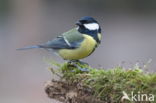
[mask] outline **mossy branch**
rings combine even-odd
[[[152,94],[156,95],[156,73],[146,73],[139,68],[134,67],[134,69],[130,69],[128,70],[121,67],[116,67],[108,70],[92,68],[86,65],[76,64],[83,68],[88,68],[89,71],[83,72],[74,66],[67,63],[63,64],[53,63],[53,64],[58,67],[55,69],[51,68],[51,70],[53,74],[59,76],[60,80],[54,80],[47,82],[45,86],[45,90],[50,99],[51,98],[52,98],[60,101],[64,103],[136,103],[130,99],[131,97],[131,93],[137,94],[141,95],[141,93],[148,94]],[[145,102],[148,103],[156,103],[153,101],[149,101],[151,102]],[[143,102],[135,102],[138,103],[145,103]]]

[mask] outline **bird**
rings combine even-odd
[[[97,20],[96,21],[93,17],[87,16],[83,17],[82,17],[75,23],[76,27],[66,32],[52,40],[49,41],[43,44],[35,45],[22,48],[16,49],[19,50],[24,50],[36,48],[41,48],[49,50],[52,50],[65,60],[74,61],[79,61],[79,60],[87,57],[91,55],[99,45],[101,42],[102,37],[101,28]]]

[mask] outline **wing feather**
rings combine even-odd
[[[82,34],[79,33],[76,28],[75,28],[71,30],[67,32],[66,31],[63,35],[62,33],[62,36],[59,36],[53,40],[47,42],[46,44],[40,45],[41,48],[45,48],[60,49],[73,49],[78,48],[81,44],[82,40],[83,42],[84,36],[83,38]]]

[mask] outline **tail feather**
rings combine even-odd
[[[17,50],[24,50],[37,48],[42,48],[38,45],[32,45],[34,46],[30,46],[22,48],[16,49]]]

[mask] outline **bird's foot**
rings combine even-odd
[[[84,72],[88,72],[90,70],[88,68],[84,67],[83,67],[80,65],[88,66],[88,63],[83,62],[78,60],[72,60],[68,62],[68,64],[73,66],[77,68],[81,71]]]
[[[84,65],[88,65],[89,67],[89,64],[85,62],[78,60],[70,60],[69,63],[74,63]]]

